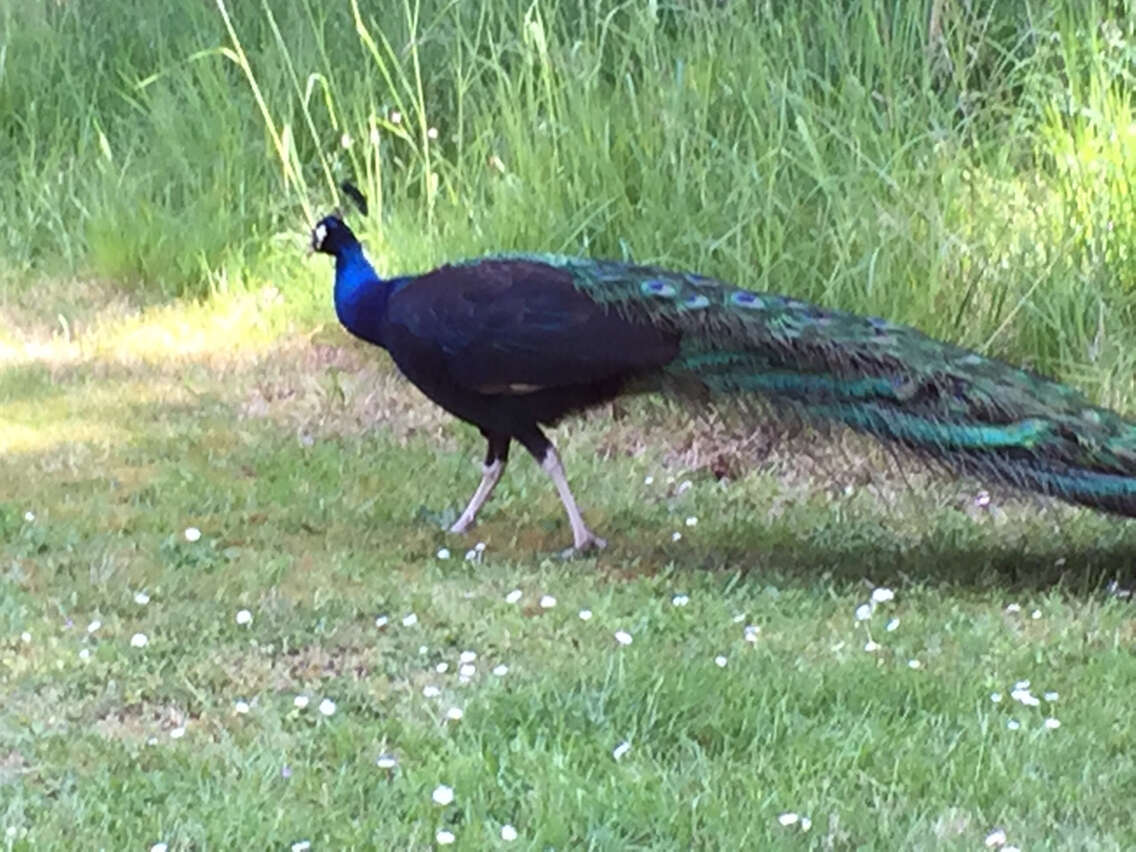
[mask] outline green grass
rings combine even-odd
[[[376,215],[353,218],[383,271],[414,270],[451,257],[514,249],[631,256],[916,324],[934,334],[1062,376],[1107,405],[1131,409],[1134,390],[1132,25],[1131,3],[634,3],[422,2],[243,4],[17,3],[0,7],[0,441],[0,838],[7,848],[290,848],[425,848],[447,827],[465,849],[494,848],[504,822],[517,826],[517,848],[978,848],[996,826],[1022,849],[1132,849],[1134,622],[1131,614],[1136,542],[1130,523],[1000,492],[984,508],[973,482],[943,482],[852,437],[701,418],[644,399],[561,426],[556,438],[589,522],[612,543],[600,556],[566,563],[555,556],[571,538],[554,492],[530,460],[519,457],[470,538],[443,533],[476,482],[480,441],[397,380],[382,354],[349,342],[330,319],[328,262],[300,254],[313,217],[335,204],[334,182],[349,177],[368,190]],[[1030,708],[1009,695],[1020,679],[1060,697]],[[881,585],[896,593],[862,622],[855,613]],[[462,650],[478,652],[469,684],[456,674]],[[809,832],[777,822],[788,811],[809,817]],[[437,784],[455,788],[453,805],[431,803]]]
[[[8,368],[0,385],[0,566],[0,824],[10,848],[281,848],[309,839],[315,848],[408,848],[432,845],[436,830],[451,829],[460,849],[494,848],[505,822],[519,831],[518,848],[977,848],[996,826],[1024,848],[1128,849],[1136,840],[1127,805],[1133,793],[1132,604],[1109,593],[1109,581],[1131,586],[1136,543],[1129,525],[1092,513],[995,494],[990,508],[976,508],[974,485],[936,481],[909,467],[901,478],[884,456],[852,438],[783,434],[772,453],[727,424],[698,422],[655,402],[635,402],[618,421],[603,413],[558,429],[565,462],[589,519],[612,543],[599,557],[565,562],[555,555],[571,539],[554,492],[536,466],[519,457],[470,538],[443,533],[476,481],[477,434],[454,424],[393,375],[387,362],[330,327],[303,336],[263,334],[246,296],[198,308],[107,311],[77,343],[42,341],[43,358]],[[1009,697],[1019,679],[1059,697],[1030,708]],[[878,585],[896,592],[863,622],[855,614]],[[470,683],[459,682],[460,652],[478,653]],[[809,832],[778,823],[787,811],[809,817]],[[432,804],[437,784],[455,789],[453,805]],[[393,771],[375,764],[387,752],[399,760]],[[183,341],[182,352],[153,345],[161,339]],[[331,717],[316,710],[324,697],[336,702]]]

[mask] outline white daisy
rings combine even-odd
[[[447,785],[441,784],[436,787],[432,794],[432,799],[437,805],[444,806],[451,804],[454,799],[454,790]]]

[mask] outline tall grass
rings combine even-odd
[[[1,13],[0,100],[0,255],[29,278],[73,270],[128,281],[166,295],[199,294],[230,280],[296,277],[301,268],[291,258],[313,216],[335,204],[335,182],[350,177],[367,190],[378,213],[363,227],[381,266],[392,271],[488,250],[528,249],[629,257],[691,267],[760,289],[776,290],[913,323],[930,332],[1076,380],[1108,403],[1131,403],[1135,346],[1131,246],[1136,220],[1129,191],[1136,166],[1136,128],[1132,114],[1132,3],[1027,3],[747,2],[448,2],[424,0],[206,4],[181,0],[159,10],[140,0],[98,4],[21,3]]]

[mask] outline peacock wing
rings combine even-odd
[[[490,259],[457,266],[445,266],[416,279],[391,297],[387,321],[400,331],[395,336],[407,345],[430,349],[457,385],[484,393],[517,392],[600,382],[623,376],[642,375],[661,368],[675,357],[680,343],[676,331],[609,308],[576,286],[570,272],[533,259],[496,260]]]

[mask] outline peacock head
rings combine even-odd
[[[357,244],[358,240],[348,226],[344,223],[342,213],[338,210],[320,220],[312,230],[311,241],[311,250],[336,256],[344,249]],[[358,208],[365,217],[368,213],[368,203],[365,195],[349,181],[343,181],[340,186],[343,191]]]
[[[357,238],[338,213],[333,213],[320,220],[313,229],[311,235],[311,250],[335,256],[348,247],[357,244]]]

